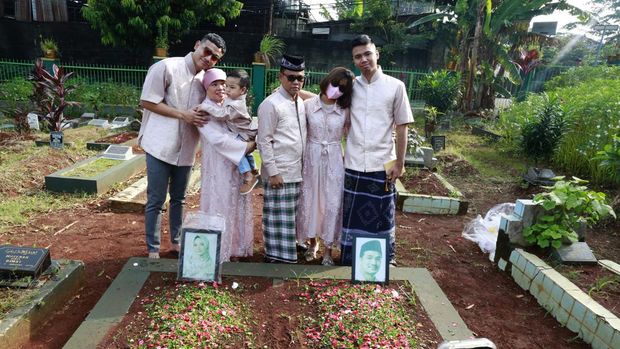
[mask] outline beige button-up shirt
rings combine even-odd
[[[347,139],[345,154],[345,168],[362,172],[368,172],[383,171],[385,163],[396,158],[394,135],[393,137],[394,125],[413,123],[413,117],[404,82],[383,73],[380,66],[369,82],[362,75],[354,81],[352,100],[350,111],[351,124]]]
[[[258,132],[256,140],[262,161],[261,172],[267,176],[281,175],[285,183],[302,182],[302,157],[306,142],[306,121],[304,104],[300,97],[293,98],[281,87],[261,103],[258,110]]]
[[[161,60],[150,67],[146,77],[140,99],[146,101],[157,104],[161,102],[180,110],[188,110],[201,103],[205,96],[205,92],[202,86],[203,71],[196,72],[191,53],[183,57],[174,57]],[[157,114],[145,109],[142,120],[142,124],[138,139],[139,144],[147,153],[160,160],[176,166],[192,166],[195,159],[195,153],[199,139],[199,135],[196,127],[181,120]]]

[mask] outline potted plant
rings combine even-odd
[[[62,147],[63,143],[62,123],[64,119],[63,114],[66,107],[79,104],[76,102],[67,101],[68,95],[75,90],[75,86],[66,84],[68,80],[73,74],[73,72],[66,72],[63,68],[53,64],[53,74],[49,73],[44,67],[41,59],[36,59],[34,70],[29,77],[34,87],[33,100],[37,110],[45,121],[50,131],[50,145],[58,147]]]
[[[59,53],[58,46],[56,42],[52,39],[51,38],[47,38],[45,39],[41,39],[40,43],[40,47],[42,51],[45,58],[52,59],[56,59]]]
[[[275,63],[275,57],[282,54],[285,46],[284,41],[274,36],[269,34],[265,34],[262,39],[259,46],[259,50],[254,55],[254,62],[259,63],[264,63],[267,68],[269,68],[271,64]]]
[[[166,24],[161,21],[157,21],[157,35],[155,39],[155,57],[167,57],[168,53],[167,51],[169,47],[168,38],[168,28],[167,24]]]

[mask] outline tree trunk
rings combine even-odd
[[[478,7],[476,24],[474,32],[474,36],[471,51],[471,58],[469,62],[469,69],[464,100],[465,111],[470,111],[475,109],[474,82],[478,66],[478,59],[480,47],[480,43],[482,38],[482,30],[486,3],[482,0],[479,0]]]

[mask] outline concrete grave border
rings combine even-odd
[[[177,259],[150,259],[142,257],[132,257],[128,261],[85,320],[65,345],[63,349],[95,348],[110,330],[122,320],[152,272],[161,272],[176,273],[178,268]],[[467,327],[428,270],[421,268],[397,268],[391,267],[390,276],[392,281],[406,281],[411,285],[422,305],[440,334],[444,340],[460,340],[470,338],[474,335]],[[249,276],[282,279],[335,279],[350,280],[351,267],[332,267],[313,265],[297,265],[258,263],[223,263],[222,270],[222,275],[233,276]]]
[[[442,184],[448,191],[455,194],[455,197],[450,197],[410,193],[398,179],[396,183],[396,189],[398,193],[398,200],[397,205],[403,212],[425,214],[456,215],[466,214],[467,212],[469,203],[465,200],[461,192],[447,181],[443,176],[435,172],[431,172]]]
[[[594,300],[577,286],[538,257],[521,249],[516,249],[510,254],[511,274],[516,283],[535,297],[540,305],[555,317],[559,323],[575,333],[587,343],[591,344],[593,349],[620,349],[620,319]],[[620,274],[620,270],[611,270]]]
[[[25,344],[37,329],[46,322],[48,316],[66,304],[80,286],[84,277],[84,265],[81,261],[69,260],[55,260],[51,266],[60,266],[60,271],[43,285],[28,303],[9,312],[5,318],[0,321],[0,348],[15,348],[20,347]]]
[[[65,176],[63,174],[75,168],[96,160],[101,156],[92,157],[79,162],[69,167],[64,168],[45,177],[45,186],[46,190],[56,192],[67,192],[71,193],[80,192],[98,194],[106,192],[111,185],[125,180],[146,167],[145,155],[139,154],[128,160],[125,160],[94,177],[89,178],[85,178]]]

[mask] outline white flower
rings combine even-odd
[[[231,287],[233,288],[231,289],[236,289],[240,286],[239,285],[237,282],[233,282]]]
[[[399,298],[399,292],[393,289],[392,291],[391,289],[392,297],[395,298]]]

